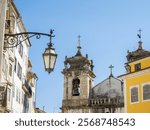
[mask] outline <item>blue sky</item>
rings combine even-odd
[[[74,56],[77,50],[77,36],[81,35],[82,54],[88,54],[90,59],[94,60],[94,71],[96,75],[94,82],[95,85],[103,80],[108,77],[109,73],[108,65],[112,64],[116,67],[113,70],[114,77],[125,73],[124,64],[126,61],[127,50],[133,51],[133,50],[137,49],[138,43],[138,37],[136,36],[140,27],[142,30],[142,34],[143,48],[150,51],[150,7],[150,0],[81,0],[14,0],[24,22],[27,31],[32,31],[48,33],[51,28],[55,30],[54,34],[57,35],[53,39],[54,46],[57,52],[58,56],[54,72],[49,75],[44,69],[42,54],[47,46],[49,39],[48,37],[43,37],[39,40],[35,39],[31,39],[32,46],[30,49],[30,56],[32,63],[33,67],[33,71],[38,75],[39,79],[37,85],[37,107],[41,108],[45,105],[45,112],[59,112],[61,107],[63,92],[63,76],[61,73],[65,65],[63,64],[65,56]]]

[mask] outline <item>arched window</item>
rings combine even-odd
[[[143,86],[143,100],[150,100],[150,84],[147,84]]]
[[[72,84],[72,95],[75,96],[79,96],[80,94],[80,81],[77,77],[76,79],[73,79]]]

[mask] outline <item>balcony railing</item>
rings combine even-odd
[[[105,98],[91,99],[89,101],[89,105],[94,106],[102,106],[103,105],[108,106],[112,105],[110,106],[114,105],[112,106],[124,105],[124,98],[122,97],[118,97],[114,98]]]

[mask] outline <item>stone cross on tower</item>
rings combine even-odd
[[[139,33],[137,35],[139,38],[141,42],[141,34],[142,30],[140,29],[138,31]]]
[[[110,76],[114,76],[112,74],[112,69],[115,67],[112,65],[109,66],[110,70]]]
[[[139,37],[139,42],[138,43],[139,45],[138,50],[142,50],[142,46],[141,35],[141,31],[143,30],[139,29],[138,32],[139,30],[139,34],[136,35]]]

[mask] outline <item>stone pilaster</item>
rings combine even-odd
[[[1,76],[2,72],[2,60],[3,58],[2,59],[3,55],[3,48],[4,40],[5,26],[6,11],[7,5],[7,0],[0,0],[0,81],[1,83],[2,74]]]

